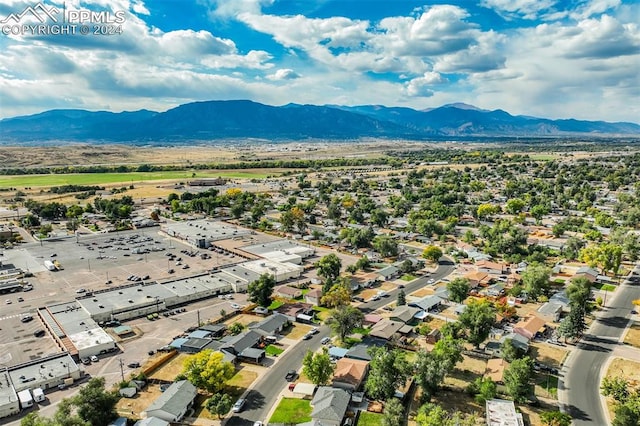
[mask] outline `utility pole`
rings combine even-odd
[[[200,312],[201,311],[197,310],[197,325],[199,328],[201,324],[200,319]]]
[[[122,359],[123,358],[119,358],[119,363],[121,371],[122,382],[124,382],[125,381],[123,367],[124,363]]]

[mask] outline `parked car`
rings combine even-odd
[[[241,306],[235,303],[231,303],[230,306],[233,310],[234,309],[238,310],[242,308]]]
[[[138,368],[140,367],[140,363],[138,362],[132,362],[128,364],[127,363],[127,367],[132,368]]]
[[[297,377],[298,375],[296,371],[294,370],[289,370],[285,376],[285,380],[289,382],[293,382]]]
[[[90,358],[91,362],[98,362],[99,360],[99,359],[96,355],[92,355]]]
[[[310,331],[311,334],[315,334],[314,335],[319,333],[319,329],[317,327],[313,327]]]
[[[244,406],[246,402],[247,401],[243,398],[239,398],[233,406],[232,411],[235,413],[240,412]]]
[[[312,333],[308,332],[310,333],[306,333],[302,338],[304,340],[308,340],[312,338],[313,337]]]
[[[328,337],[324,337],[321,341],[322,346],[323,345],[326,345],[330,343],[331,341],[332,340]]]
[[[25,323],[29,322],[33,320],[33,316],[29,315],[25,315],[21,318],[21,322]]]
[[[87,365],[91,364],[91,360],[90,359],[85,357],[86,358],[81,358],[81,360],[82,364]]]
[[[41,329],[36,331],[32,334],[36,337],[43,337],[45,334],[45,330]]]

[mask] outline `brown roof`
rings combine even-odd
[[[514,328],[518,328],[523,329],[534,335],[544,327],[546,323],[543,319],[534,315],[531,315],[526,318],[522,320],[515,324]]]
[[[335,383],[335,381],[352,384],[357,388],[362,382],[366,376],[368,369],[369,361],[345,358],[341,358],[336,363],[336,367],[333,380]]]
[[[398,321],[394,321],[387,319],[383,319],[374,325],[371,329],[369,335],[375,337],[379,337],[385,339],[389,339],[405,325],[403,322]]]
[[[479,268],[483,268],[501,270],[505,270],[507,269],[507,265],[500,263],[483,260],[476,262],[476,266]]]
[[[503,380],[504,371],[508,368],[510,364],[501,358],[493,358],[488,360],[485,371],[484,376],[490,378],[493,382],[497,383],[501,383]]]

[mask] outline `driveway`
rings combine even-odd
[[[633,300],[640,298],[640,283],[636,282],[632,284],[627,278],[618,289],[593,324],[564,364],[558,387],[559,391],[559,400],[564,411],[572,417],[574,425],[603,425],[608,424],[607,418],[604,412],[600,395],[600,382],[604,373],[602,369],[616,347],[629,321]],[[640,268],[637,264],[634,270],[638,273]]]

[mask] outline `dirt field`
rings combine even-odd
[[[312,326],[303,324],[294,323],[292,327],[286,330],[281,334],[288,338],[297,340],[302,338],[305,334],[311,330]]]
[[[421,298],[426,296],[431,295],[434,293],[434,290],[430,288],[423,288],[419,290],[410,294],[410,296],[418,298]]]
[[[542,363],[558,368],[560,368],[569,351],[568,349],[561,347],[549,345],[545,343],[533,342],[530,346],[530,356]]]
[[[242,314],[231,317],[223,323],[229,326],[235,323],[239,323],[246,327],[247,326],[252,323],[258,322],[262,319],[255,315],[245,314]]]
[[[640,349],[640,324],[636,322],[636,323],[632,324],[624,338],[624,343],[635,347]]]
[[[123,398],[118,401],[116,408],[119,414],[131,418],[131,417],[140,418],[141,412],[145,410],[161,393],[159,385],[149,385],[141,391],[133,398]]]
[[[628,380],[632,386],[636,387],[640,386],[640,363],[625,359],[619,358],[615,358],[611,363],[605,375],[605,376],[618,377],[622,377]],[[610,397],[606,398],[609,415],[612,420],[615,416],[614,411],[615,405],[615,401]]]
[[[169,361],[169,362],[160,367],[151,374],[150,379],[153,379],[167,381],[169,382],[174,380],[177,375],[181,373],[183,369],[183,365],[186,359],[189,355],[184,353],[180,353]]]

